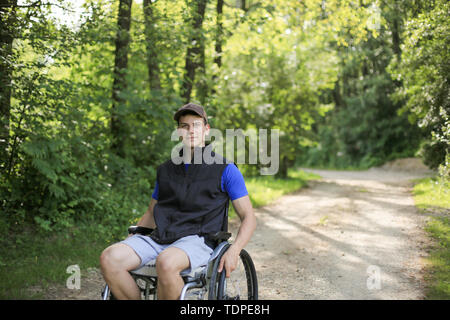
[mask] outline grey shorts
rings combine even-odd
[[[184,251],[189,258],[190,264],[189,272],[194,269],[200,266],[206,265],[213,251],[209,246],[205,244],[204,238],[197,235],[186,236],[170,244],[160,244],[156,242],[148,236],[144,236],[139,234],[135,234],[120,242],[131,247],[141,259],[141,263],[140,267],[144,265],[158,256],[160,252],[170,247],[175,247]]]

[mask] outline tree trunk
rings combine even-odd
[[[143,0],[143,7],[145,26],[145,36],[147,56],[147,62],[149,81],[150,91],[157,90],[161,90],[160,77],[160,72],[158,64],[158,60],[157,49],[155,43],[156,42],[154,36],[156,33],[154,26],[155,20],[153,12],[152,4],[151,0]]]
[[[340,83],[340,79],[338,78],[333,89],[332,93],[333,99],[335,103],[335,109],[338,110],[341,108],[342,108],[343,104],[341,92]]]
[[[14,27],[16,23],[16,12],[17,0],[1,0],[0,3],[0,171],[6,170],[7,166],[10,124],[10,117],[12,82],[12,75],[13,69],[12,62],[13,50],[12,46],[14,38]]]
[[[211,92],[213,95],[216,93],[215,84],[217,80],[220,69],[222,65],[222,55],[223,33],[223,22],[222,24],[223,16],[223,10],[224,0],[217,0],[216,13],[217,13],[216,20],[215,46],[215,53],[214,62],[217,66],[217,71],[212,76],[212,83]]]
[[[222,21],[223,9],[224,0],[217,0],[217,5],[216,10],[217,14],[216,21],[216,27],[215,48],[215,55],[214,62],[218,67],[219,70],[221,68],[222,62],[221,57],[222,53],[223,33],[223,25]]]
[[[129,30],[130,32],[131,10],[132,0],[120,0],[118,18],[118,29],[115,44],[115,53],[114,74],[112,98],[113,102],[111,116],[112,149],[115,154],[121,157],[125,157],[124,142],[125,137],[124,130],[125,121],[124,120],[119,109],[124,105],[125,101],[120,95],[127,88],[126,79],[126,73],[128,61],[128,57],[127,57],[130,39]]]
[[[397,58],[397,61],[400,61],[401,57],[400,37],[399,34],[400,34],[399,27],[399,18],[397,17],[395,17],[393,23],[392,33],[393,45],[393,50]]]
[[[279,170],[278,171],[275,176],[278,178],[285,179],[289,176],[288,175],[289,161],[287,156],[280,156]]]
[[[241,10],[246,11],[246,2],[245,0],[241,0],[236,4],[238,4]]]
[[[192,1],[193,10],[192,11],[192,30],[191,35],[189,38],[188,46],[186,55],[185,72],[183,84],[181,92],[181,96],[186,103],[190,102],[194,82],[196,74],[201,73],[202,77],[205,71],[204,58],[204,38],[202,32],[202,25],[206,8],[207,0]],[[202,78],[197,87],[200,101],[206,99],[206,82]]]
[[[401,46],[401,40],[400,35],[402,32],[402,10],[399,8],[397,3],[395,1],[393,11],[391,14],[391,20],[389,24],[392,36],[392,49],[396,59],[397,63],[401,63],[401,53],[402,55]],[[396,87],[402,87],[402,82],[394,78],[393,82]]]

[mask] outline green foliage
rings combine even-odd
[[[69,275],[66,271],[68,266],[76,264],[80,266],[82,279],[86,277],[85,271],[89,268],[98,267],[99,257],[106,245],[112,243],[110,238],[99,236],[95,226],[67,230],[43,234],[34,228],[25,227],[25,232],[11,233],[6,237],[0,239],[0,299],[45,299],[44,295],[48,288],[65,288],[66,282]],[[122,230],[122,238],[126,236]]]
[[[434,178],[427,178],[419,180],[415,186],[413,191],[415,203],[418,208],[425,212],[430,211],[440,211],[445,213],[450,207],[450,182],[448,177],[438,177]]]
[[[306,186],[308,181],[321,178],[317,175],[293,168],[288,171],[288,179],[280,179],[273,176],[255,177],[246,178],[246,184],[252,204],[256,208],[266,205],[285,194],[287,194],[298,190]]]
[[[78,136],[65,137],[60,134],[56,137],[47,138],[40,136],[30,137],[28,141],[22,144],[21,149],[22,164],[16,175],[11,181],[12,186],[5,195],[8,200],[4,207],[5,214],[9,217],[10,223],[14,225],[33,221],[45,231],[61,230],[82,223],[98,223],[107,226],[104,231],[109,234],[120,232],[129,221],[144,210],[152,182],[156,178],[155,170],[151,167],[135,168],[124,163],[119,163],[124,175],[119,189],[112,188],[112,180],[108,172],[108,165],[110,161],[96,152],[90,143],[83,140]],[[24,214],[19,216],[14,211],[19,207]]]
[[[434,169],[445,162],[445,157],[449,154],[450,136],[450,102],[449,98],[450,86],[449,80],[450,68],[450,50],[449,45],[450,23],[448,17],[450,5],[447,1],[439,0],[430,3],[418,10],[418,14],[406,22],[404,34],[405,41],[402,50],[402,61],[393,61],[390,68],[393,78],[402,82],[402,86],[396,91],[396,98],[406,101],[401,111],[407,112],[411,120],[424,129],[428,135],[422,147],[421,152],[427,165]]]
[[[450,297],[450,222],[449,216],[450,208],[450,182],[447,176],[442,175],[435,178],[428,178],[419,180],[415,185],[413,191],[415,204],[423,213],[432,215],[427,223],[426,230],[434,241],[429,257],[427,257],[428,264],[426,269],[427,273],[426,278],[428,283],[427,290],[427,299],[441,299],[448,300]]]
[[[333,89],[322,95],[323,102],[334,102],[335,108],[327,113],[324,118],[319,120],[313,131],[316,135],[316,143],[303,149],[303,154],[298,163],[313,166],[328,166],[336,168],[354,167],[365,168],[380,165],[385,162],[396,158],[412,156],[416,153],[422,134],[414,125],[409,123],[406,115],[398,115],[399,111],[402,107],[402,103],[390,97],[398,84],[392,80],[386,69],[395,53],[395,46],[392,40],[392,35],[394,31],[386,21],[393,15],[392,9],[381,8],[380,25],[376,34],[368,34],[367,38],[357,43],[352,37],[347,37],[348,47],[338,46],[340,68],[337,80]]]
[[[429,259],[430,265],[428,269],[429,273],[427,277],[429,284],[427,288],[427,299],[436,300],[448,300],[450,296],[450,220],[448,217],[433,218],[428,224],[426,230],[428,231],[438,244],[431,254]]]
[[[2,213],[2,230],[13,229],[17,231],[26,224],[36,224],[42,232],[68,230],[80,224],[100,224],[98,230],[106,235],[115,235],[144,211],[147,205],[156,174],[154,165],[168,152],[155,149],[150,155],[147,150],[150,142],[161,136],[167,136],[167,130],[149,130],[154,119],[161,116],[164,105],[158,96],[159,107],[152,112],[147,108],[139,107],[146,104],[142,99],[130,99],[130,111],[123,113],[133,127],[134,135],[130,134],[128,149],[129,159],[119,159],[109,152],[110,140],[108,114],[111,72],[102,62],[108,60],[108,53],[103,44],[93,45],[92,33],[87,33],[85,28],[78,32],[84,38],[77,38],[75,31],[64,28],[58,29],[49,21],[43,19],[35,25],[41,36],[36,31],[25,40],[16,40],[16,60],[11,61],[14,65],[14,88],[11,104],[11,135],[5,169],[0,178],[1,209]],[[102,26],[101,38],[105,35],[108,24]],[[154,147],[162,146],[163,142],[159,139]],[[113,186],[116,178],[120,179],[120,185]],[[101,14],[100,7],[92,12]],[[113,41],[105,37],[102,42]],[[23,30],[25,34],[31,31]]]
[[[332,87],[336,71],[336,60],[334,54],[328,51],[327,43],[322,43],[315,32],[307,33],[296,26],[298,19],[303,19],[304,13],[300,11],[299,4],[293,4],[300,13],[290,10],[286,3],[280,3],[281,10],[268,13],[261,7],[249,13],[246,21],[241,22],[224,49],[224,64],[217,84],[215,122],[220,129],[233,128],[251,129],[255,128],[280,129],[280,166],[277,176],[287,178],[287,171],[295,162],[301,146],[309,142],[308,136],[311,126],[320,115],[323,108],[318,99],[321,90]],[[271,39],[270,43],[265,41]]]

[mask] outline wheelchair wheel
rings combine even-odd
[[[248,252],[243,249],[240,254],[240,258],[236,269],[231,273],[229,278],[226,278],[226,271],[223,269],[221,273],[217,272],[218,266],[222,257],[226,250],[223,250],[221,254],[217,258],[214,265],[211,280],[210,282],[209,299],[226,300],[258,300],[258,288],[256,271],[252,260]],[[225,248],[228,249],[229,245]]]

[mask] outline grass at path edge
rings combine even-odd
[[[450,300],[450,183],[440,178],[427,178],[415,180],[415,185],[413,189],[413,195],[416,207],[424,214],[430,215],[425,229],[433,241],[433,246],[431,249],[429,256],[426,260],[426,274],[425,279],[427,284],[426,293],[426,299],[433,300]]]

